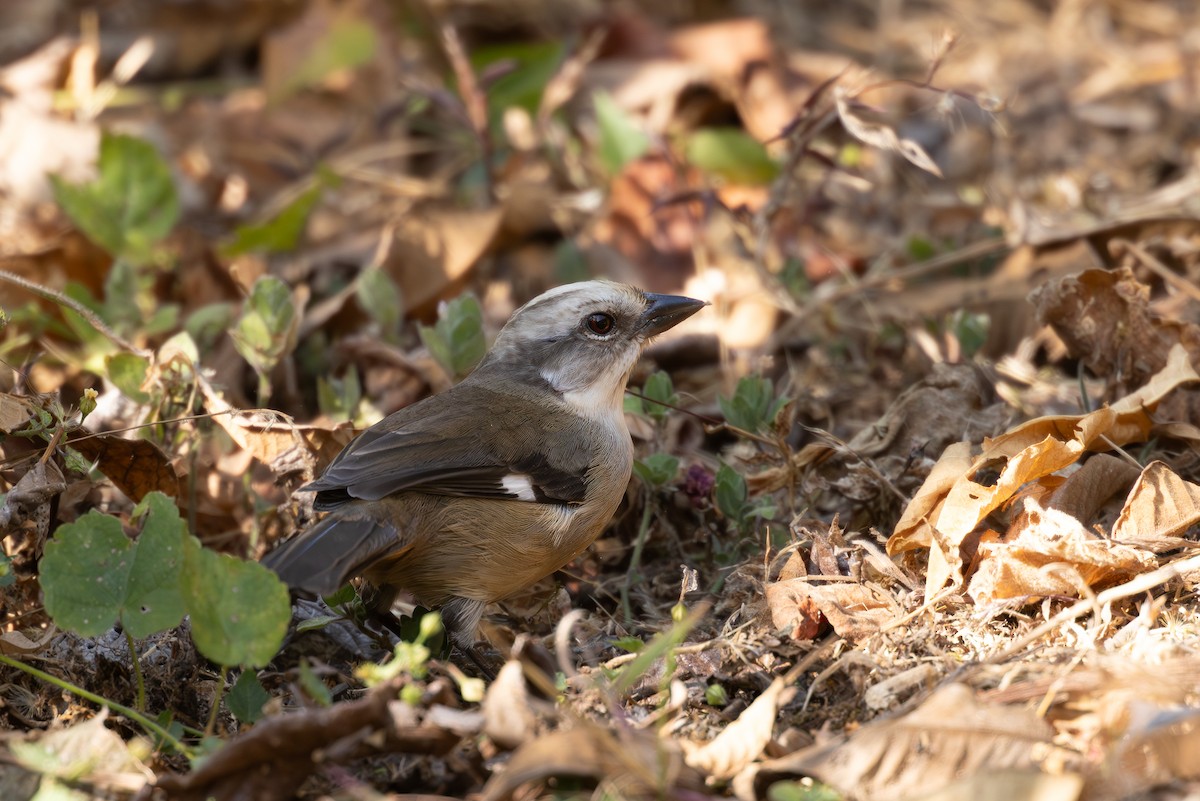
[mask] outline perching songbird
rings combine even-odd
[[[294,590],[328,596],[357,575],[377,590],[370,606],[386,612],[400,591],[410,592],[424,607],[439,608],[451,643],[473,658],[477,627],[486,605],[522,591],[577,557],[600,535],[620,503],[630,478],[634,450],[622,411],[625,384],[648,340],[698,311],[705,303],[686,297],[646,293],[634,287],[601,280],[560,286],[533,299],[514,313],[481,363],[459,385],[400,410],[363,432],[335,458],[321,477],[301,489],[316,493],[314,508],[330,514],[268,555],[263,562]]]

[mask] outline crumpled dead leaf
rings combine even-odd
[[[1049,475],[1078,461],[1086,453],[1103,451],[1132,442],[1146,441],[1154,424],[1150,413],[1169,392],[1184,384],[1200,381],[1184,346],[1176,345],[1170,352],[1167,366],[1143,387],[1109,406],[1085,415],[1043,417],[1029,421],[996,438],[985,440],[981,452],[942,495],[948,471],[936,467],[917,495],[921,506],[906,510],[888,542],[888,552],[893,555],[928,540],[931,550],[925,597],[933,597],[949,579],[956,588],[963,582],[960,548],[968,537],[989,514],[1015,495],[1025,484]],[[948,448],[942,459],[953,459],[956,469],[962,466],[962,448]],[[978,478],[986,470],[1000,471],[993,482],[983,484]],[[935,560],[945,564],[935,571]],[[939,483],[927,492],[933,479]]]
[[[717,779],[731,778],[757,758],[770,741],[779,707],[789,699],[795,690],[781,677],[776,677],[768,688],[762,693],[730,724],[714,739],[702,745],[686,740],[681,740],[687,764],[704,772]]]
[[[86,457],[128,497],[136,503],[151,491],[159,491],[177,499],[181,497],[179,479],[172,465],[165,455],[153,442],[143,439],[127,439],[111,434],[95,434],[70,442],[71,446]]]
[[[1069,352],[1096,374],[1120,381],[1122,387],[1137,387],[1166,365],[1171,348],[1181,344],[1194,359],[1200,359],[1200,325],[1161,319],[1150,310],[1150,287],[1138,281],[1129,267],[1113,270],[1093,269],[1046,283],[1031,293],[1030,300],[1036,308],[1039,321],[1052,327],[1066,345]]]
[[[608,729],[582,721],[576,728],[550,733],[530,741],[515,752],[502,773],[493,774],[482,792],[483,801],[507,801],[523,785],[557,776],[574,776],[600,781],[607,779],[620,781],[624,797],[670,796],[669,788],[682,786],[698,790],[702,785],[699,775],[686,765],[673,744],[648,731],[625,729]]]
[[[516,660],[508,660],[488,688],[482,706],[484,721],[483,732],[502,748],[513,749],[527,741],[533,730],[535,718],[530,707],[522,664]]]
[[[760,798],[767,787],[778,780],[811,775],[848,796],[869,801],[891,801],[924,797],[965,776],[1000,770],[1037,770],[1041,764],[1072,762],[1069,753],[1052,745],[1053,729],[1030,708],[981,703],[970,688],[961,684],[950,684],[938,689],[916,710],[900,718],[869,724],[846,740],[810,748],[758,765],[752,783]]]
[[[1156,460],[1145,467],[1131,491],[1119,516],[1112,529],[1112,540],[1146,549],[1160,554],[1184,546],[1196,547],[1200,543],[1184,539],[1181,535],[1200,520],[1200,485],[1184,480],[1162,462]]]
[[[1034,498],[1026,498],[1019,531],[1004,542],[986,534],[978,549],[978,568],[970,581],[968,592],[978,605],[1015,598],[1082,595],[1087,589],[1116,584],[1156,567],[1156,561],[1149,552],[1103,539],[1090,532],[1074,517],[1053,509],[1043,508]]]
[[[874,589],[870,585],[851,581],[820,583],[801,578],[770,582],[764,590],[775,629],[789,629],[792,639],[812,639],[817,635],[822,617],[830,623],[837,634],[853,643],[877,631],[903,613],[890,594]]]

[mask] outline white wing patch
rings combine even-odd
[[[530,477],[523,474],[507,474],[501,480],[501,485],[506,492],[513,495],[518,499],[523,501],[534,502],[537,500]]]

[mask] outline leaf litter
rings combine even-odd
[[[207,37],[190,3],[132,20],[108,8],[61,32],[31,4],[11,21],[36,44],[0,47],[3,135],[0,359],[1,480],[0,650],[96,696],[67,694],[6,663],[0,670],[1,786],[120,798],[269,798],[419,794],[423,797],[799,797],[817,780],[844,798],[1176,798],[1195,791],[1195,739],[1200,417],[1195,387],[1197,271],[1194,67],[1179,33],[1200,21],[1181,3],[888,7],[859,3],[741,13],[730,5],[699,21],[630,4],[587,18],[576,9],[434,3],[395,27],[384,4],[367,1],[336,9],[319,2],[228,10],[231,36]],[[288,498],[363,426],[448,384],[478,344],[446,302],[469,290],[480,300],[477,330],[492,334],[517,305],[551,285],[595,274],[712,300],[715,309],[651,350],[630,387],[664,369],[681,411],[630,413],[639,458],[672,455],[678,475],[635,485],[610,529],[585,556],[489,617],[500,670],[484,695],[446,658],[365,690],[354,667],[401,653],[319,605],[257,679],[268,695],[262,710],[208,711],[235,680],[197,653],[187,625],[136,640],[59,631],[42,606],[41,557],[59,529],[101,509],[119,538],[136,529],[132,506],[153,491],[167,492],[208,548],[254,558],[312,513]],[[148,710],[171,712],[192,738],[215,730],[224,746],[192,765],[103,704],[136,705],[131,646],[144,666]],[[108,187],[125,175],[151,193],[125,205]],[[746,374],[771,378],[764,406],[738,389]],[[105,399],[78,427],[86,389]],[[69,85],[72,108],[50,102]]]

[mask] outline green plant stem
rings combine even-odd
[[[140,665],[140,658],[136,648],[134,638],[127,630],[124,632],[130,656],[137,687],[136,708],[138,712],[145,712],[146,706],[146,698],[144,678]]]
[[[644,547],[648,536],[653,496],[651,490],[647,487],[643,513],[625,581],[620,593],[622,609],[625,625],[630,626],[633,620],[630,598],[631,585],[639,576],[639,568]]]
[[[212,736],[215,729],[218,712],[222,701],[227,680],[228,668],[222,664],[220,671],[219,680],[210,711],[209,717],[205,729],[205,736]]]
[[[110,709],[130,719],[183,755],[191,757],[191,751],[167,730],[138,711],[107,699],[6,655],[0,653],[0,663],[22,671],[38,679],[99,705]]]

